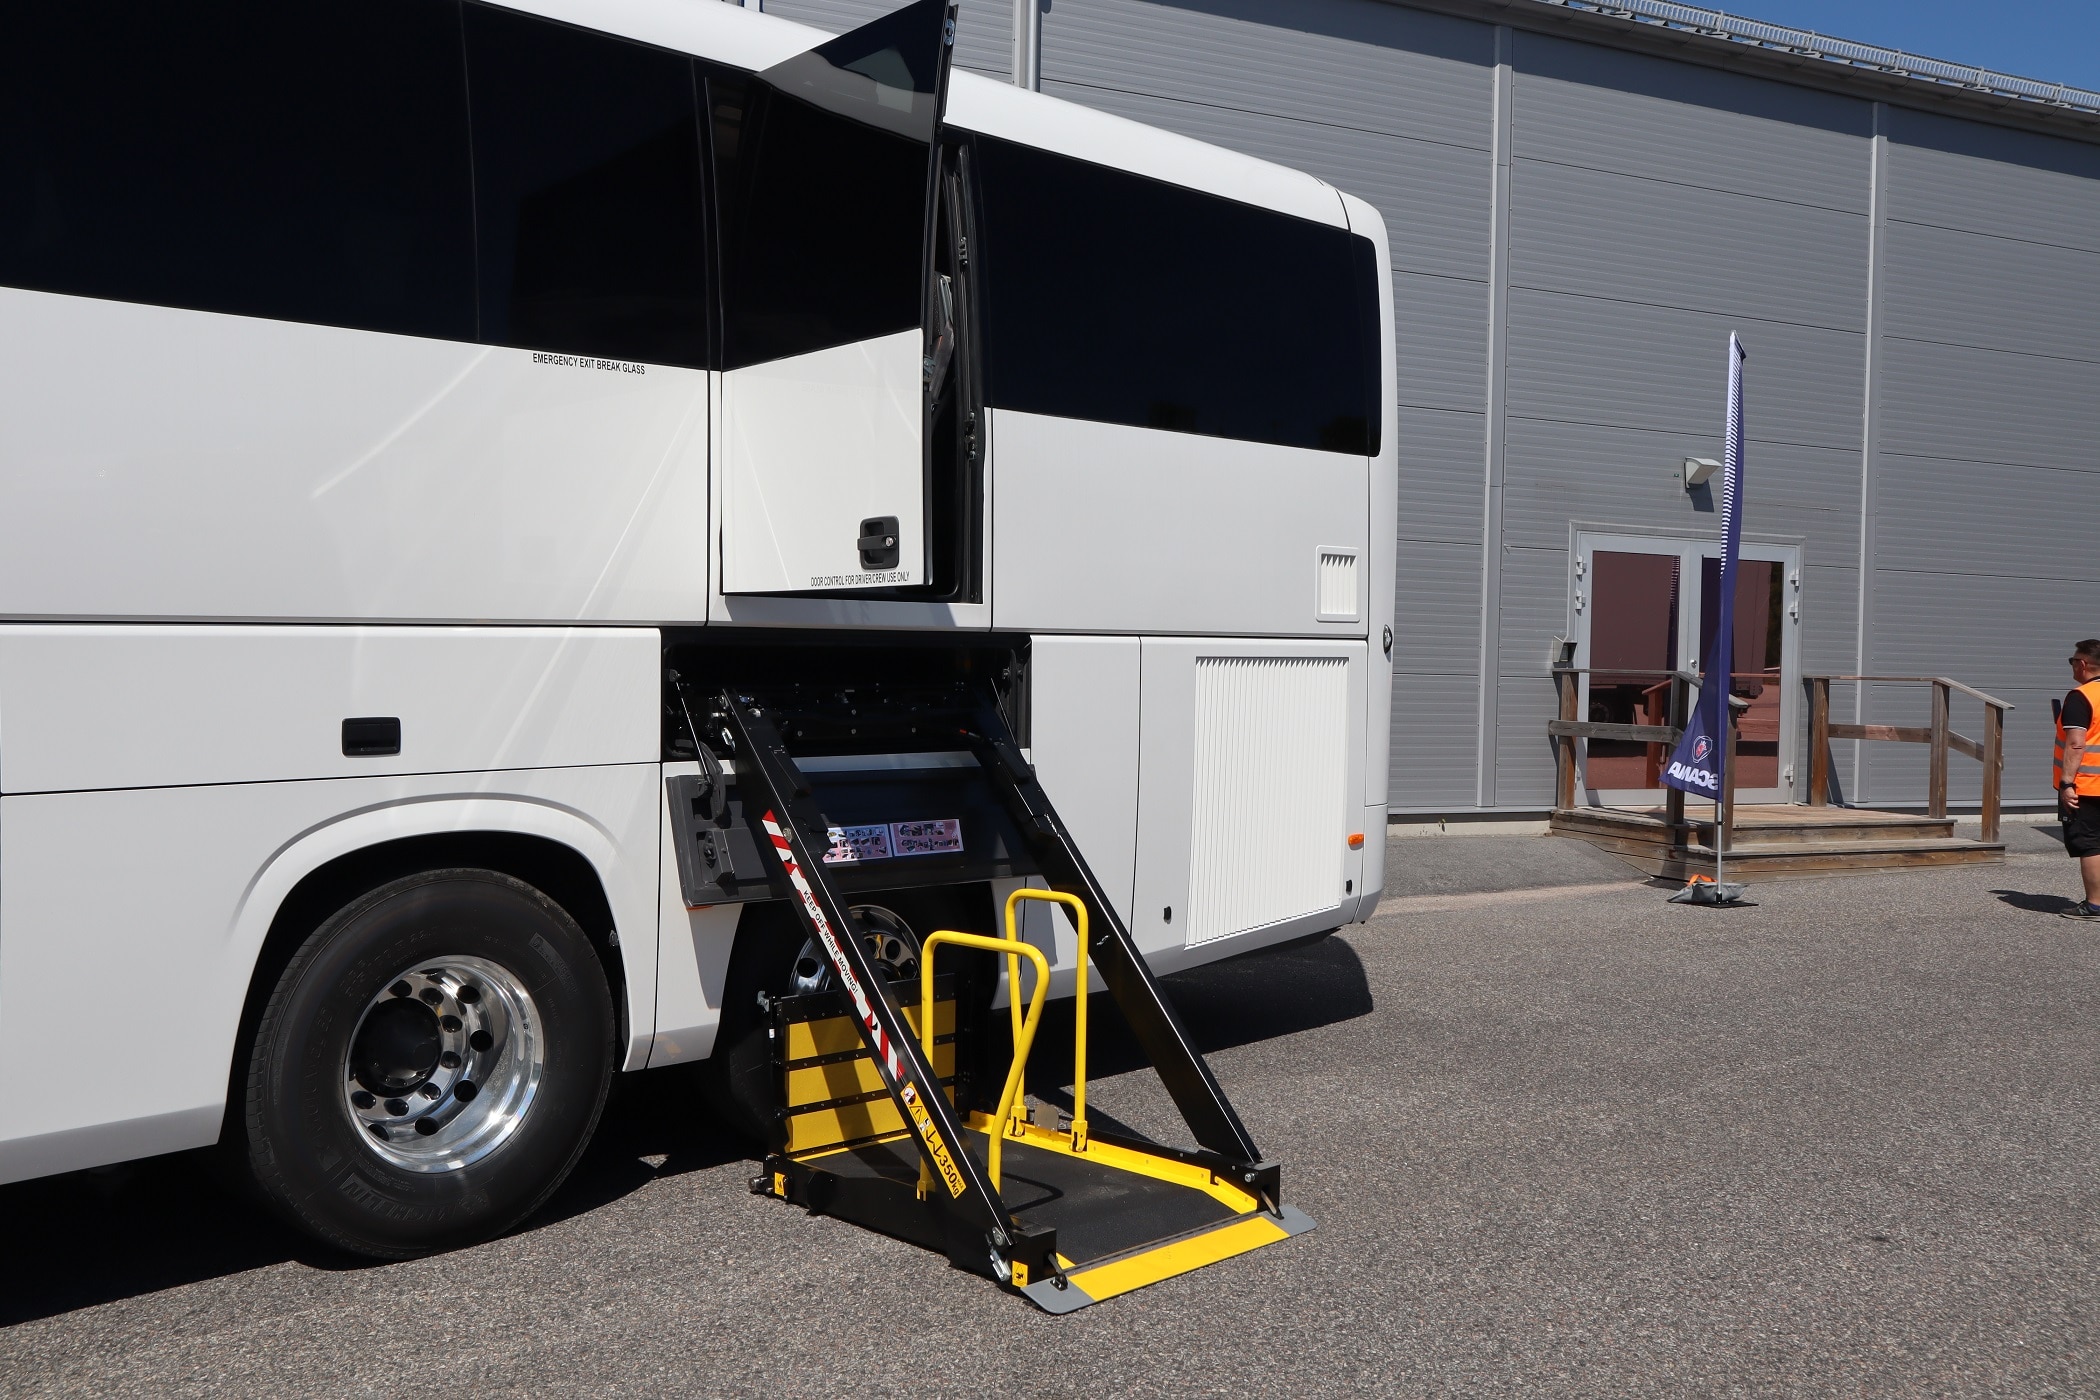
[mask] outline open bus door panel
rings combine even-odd
[[[729,99],[712,101],[723,252],[722,589],[728,594],[830,592],[922,588],[929,581],[929,405],[953,342],[941,351],[945,301],[932,271],[940,124],[953,41],[954,0],[920,0],[760,73]]]

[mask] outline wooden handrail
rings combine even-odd
[[[1700,680],[1700,674],[1681,670],[1650,670],[1619,668],[1582,668],[1556,664],[1552,669],[1558,703],[1558,717],[1548,723],[1547,730],[1556,750],[1556,806],[1562,809],[1574,808],[1576,784],[1576,742],[1592,739],[1614,739],[1673,745],[1680,740],[1689,717],[1689,692]],[[1669,681],[1668,724],[1661,726],[1578,721],[1579,676],[1594,674]],[[1665,823],[1671,834],[1685,828],[1683,791],[1665,787]],[[1730,801],[1723,806],[1721,829],[1714,838],[1725,843],[1734,812]]]
[[[1577,722],[1557,719],[1549,722],[1547,729],[1549,736],[1559,738],[1597,739],[1674,744],[1682,738],[1683,730],[1679,727],[1610,722]]]
[[[1948,754],[1953,751],[1978,760],[1983,768],[1981,824],[1983,841],[1999,840],[2003,766],[2004,717],[2015,705],[1947,677],[1819,673],[1803,677],[1810,693],[1809,806],[1828,806],[1830,782],[1830,744],[1833,739],[1921,743],[1929,746],[1928,809],[1933,818],[1945,818],[1948,805]],[[1703,672],[1609,667],[1579,667],[1556,664],[1551,670],[1557,694],[1557,715],[1546,727],[1556,751],[1556,807],[1576,806],[1576,743],[1596,739],[1673,745],[1681,738],[1689,713],[1690,688],[1703,682]],[[1932,723],[1924,727],[1832,723],[1829,689],[1833,681],[1931,685]],[[1669,681],[1669,724],[1650,725],[1578,720],[1580,677],[1591,675]],[[1724,852],[1732,842],[1735,720],[1732,708],[1724,739],[1728,759],[1715,841]],[[1956,691],[1981,701],[1984,709],[1984,733],[1979,742],[1951,729],[1951,698]],[[1683,791],[1665,787],[1666,821],[1673,832],[1685,827]]]
[[[1554,675],[1593,675],[1598,674],[1636,678],[1677,679],[1696,684],[1702,679],[1703,673],[1680,670],[1652,670],[1633,668],[1611,667],[1583,668],[1556,665],[1551,668]]]
[[[2018,708],[2015,704],[1990,695],[1951,678],[1932,676],[1865,675],[1826,673],[1818,673],[1803,680],[1850,681],[1877,683],[1904,683],[1945,685],[1953,690],[1960,691],[1985,703],[2008,711]]]
[[[1853,675],[1829,673],[1803,677],[1810,696],[1811,744],[1808,806],[1828,806],[1830,774],[1829,743],[1834,739],[1928,744],[1928,812],[1935,818],[1945,818],[1948,805],[1948,753],[1958,752],[1981,761],[1983,768],[1980,820],[1983,841],[1999,840],[2003,765],[2004,715],[2017,706],[1949,678],[1934,676]],[[1925,727],[1832,723],[1830,716],[1830,686],[1833,681],[1930,685],[1932,689],[1932,723]],[[1950,721],[1951,696],[1955,690],[1983,702],[1985,735],[1980,742],[1953,731]]]

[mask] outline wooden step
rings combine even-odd
[[[1846,821],[1810,820],[1797,821],[1764,819],[1735,828],[1738,845],[1751,840],[1761,844],[1823,844],[1841,842],[1907,842],[1952,839],[1956,819],[1898,814],[1862,814]],[[1689,822],[1695,843],[1711,846],[1715,823],[1711,819]]]
[[[1801,809],[1815,814],[1794,819],[1794,809],[1764,809],[1753,822],[1739,825],[1725,862],[1730,877],[1787,878],[1887,871],[2003,861],[2004,845],[1953,837],[1953,821],[1901,813],[1858,812],[1841,809]],[[1681,880],[1695,873],[1714,874],[1713,821],[1695,819],[1673,832],[1657,813],[1581,807],[1554,812],[1549,827],[1555,834],[1578,838],[1617,855],[1651,876]]]
[[[1735,832],[1737,842],[1755,841],[1768,843],[1850,841],[1880,842],[1945,839],[1953,836],[1957,818],[1836,808],[1762,808],[1739,814]],[[1556,829],[1601,832],[1654,841],[1668,840],[1669,832],[1660,814],[1609,808],[1572,808],[1553,812],[1552,823]],[[1687,814],[1685,826],[1694,842],[1710,846],[1715,823],[1710,817]]]
[[[1935,847],[1912,846],[1883,851],[1849,849],[1806,852],[1797,847],[1782,855],[1768,854],[1749,859],[1731,853],[1724,869],[1730,878],[1790,879],[1856,874],[1886,873],[1960,865],[1992,865],[2004,862],[2004,847],[1999,843],[1951,842]],[[1679,865],[1684,879],[1695,873],[1714,874],[1711,857],[1687,856]]]

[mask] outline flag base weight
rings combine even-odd
[[[1705,875],[1695,875],[1687,883],[1684,888],[1671,895],[1666,902],[1717,906],[1740,905],[1749,903],[1742,898],[1748,886],[1735,882],[1717,882]]]

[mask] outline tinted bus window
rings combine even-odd
[[[1004,141],[976,139],[982,208],[980,256],[990,403],[1036,413],[1368,455],[1375,452],[1379,428],[1376,265],[1369,242],[1344,231]]]
[[[5,5],[0,17],[0,283],[79,295],[468,340],[474,331],[470,178],[457,5],[449,0],[224,0],[194,5],[152,0],[101,0],[91,3]]]
[[[929,178],[945,9],[942,0],[921,0],[747,80],[726,75],[709,80],[722,225],[726,364],[733,368],[918,328]]]
[[[466,11],[479,248],[480,338],[490,343],[704,367],[708,342],[705,227],[697,100],[691,61],[682,56],[472,3]]]

